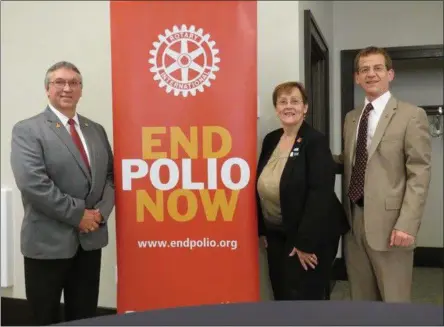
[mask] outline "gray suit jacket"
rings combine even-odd
[[[13,127],[12,136],[11,164],[16,183],[21,193],[24,210],[24,217],[21,230],[21,251],[24,256],[39,259],[57,259],[74,257],[80,243],[84,250],[100,249],[108,244],[108,233],[107,220],[114,206],[113,155],[104,127],[78,114],[81,129],[87,143],[91,160],[91,174],[87,169],[76,146],[73,142],[69,133],[49,107],[43,113],[19,122]],[[78,227],[85,209],[100,209],[104,221],[96,231],[82,234]]]

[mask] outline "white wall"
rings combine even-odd
[[[299,80],[302,78],[299,63],[301,59],[300,47],[299,20],[299,1],[258,1],[258,88],[260,112],[260,117],[258,120],[258,147],[260,147],[263,137],[270,131],[279,127],[279,121],[276,116],[272,102],[272,93],[275,86],[280,83],[292,80]]]
[[[112,142],[111,62],[110,57],[109,3],[105,1],[83,2],[60,1],[54,2],[41,2],[21,1],[21,2],[1,2],[1,31],[2,35],[1,60],[2,67],[1,82],[1,179],[4,186],[13,188],[13,208],[15,249],[14,258],[15,270],[14,287],[2,289],[2,296],[25,298],[23,270],[23,260],[20,250],[20,228],[23,212],[20,195],[15,186],[9,162],[10,142],[12,125],[18,121],[42,111],[46,104],[43,81],[46,70],[55,62],[61,60],[73,61],[83,73],[85,86],[83,98],[79,104],[79,112],[103,124]],[[266,133],[280,126],[272,105],[271,96],[274,86],[283,81],[300,79],[299,66],[300,55],[298,27],[299,5],[297,1],[259,1],[258,6],[258,15],[259,79],[258,83],[260,115],[258,122],[258,148]],[[110,244],[103,252],[101,283],[99,306],[116,307],[115,268],[116,257],[114,213],[110,219]],[[264,300],[271,299],[271,291],[268,279],[265,251],[261,249],[261,293]]]
[[[372,45],[386,47],[425,45],[443,43],[443,1],[335,1],[333,6],[334,16],[334,51],[333,55],[334,63],[333,103],[336,110],[332,121],[334,142],[340,149],[341,139],[341,120],[340,116],[341,104],[340,50],[359,49]],[[442,64],[441,71],[434,69],[425,69],[424,65],[420,70],[409,68],[409,63],[395,62],[395,79],[392,91],[401,98],[414,103],[425,105],[439,103],[429,103],[440,100],[442,105]],[[432,181],[431,187],[423,222],[418,237],[418,246],[443,246],[443,240],[442,173],[442,139],[433,141],[433,164],[432,172],[436,180]],[[363,92],[357,88],[355,102],[363,101]]]
[[[443,1],[334,1],[334,25],[335,45],[338,49],[351,49],[362,48],[371,45],[386,47],[420,45],[431,44],[443,44]]]

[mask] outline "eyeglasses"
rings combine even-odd
[[[378,65],[373,67],[373,71],[376,73],[381,73],[385,71],[386,67],[382,65]],[[371,68],[372,67],[366,66],[365,67],[359,68],[358,72],[361,74],[368,74],[370,72]]]
[[[291,101],[290,99],[290,104],[296,106],[303,104],[303,101],[294,99],[292,99]],[[288,105],[288,101],[284,99],[282,99],[277,101],[277,104],[283,106]]]
[[[62,89],[68,84],[71,89],[75,89],[79,88],[82,84],[82,82],[75,80],[68,81],[61,79],[56,79],[58,80],[52,81],[49,83],[52,84],[58,89]]]

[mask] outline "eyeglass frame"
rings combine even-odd
[[[297,99],[291,99],[290,102],[290,104],[295,106],[304,105],[304,104],[303,100]],[[287,105],[288,105],[288,101],[287,101],[283,99],[278,99],[278,102],[277,100],[276,105],[282,105],[280,106]]]
[[[81,87],[82,85],[82,81],[72,80],[57,79],[54,81],[50,81],[49,84],[51,84],[58,89],[63,89],[68,83],[68,86],[72,89],[76,89]],[[63,82],[63,85],[59,84],[60,85],[56,84],[58,82]]]
[[[372,69],[374,73],[381,73],[385,71],[388,71],[388,69],[386,65],[377,65],[373,66],[367,66],[361,67],[358,69],[358,73],[364,75],[370,74],[369,73]]]

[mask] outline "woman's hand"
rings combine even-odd
[[[293,248],[293,249],[289,256],[293,256],[297,253],[300,262],[303,267],[306,271],[308,270],[308,266],[312,268],[313,269],[315,269],[315,267],[318,263],[317,256],[313,253],[306,253],[301,251],[296,248]]]

